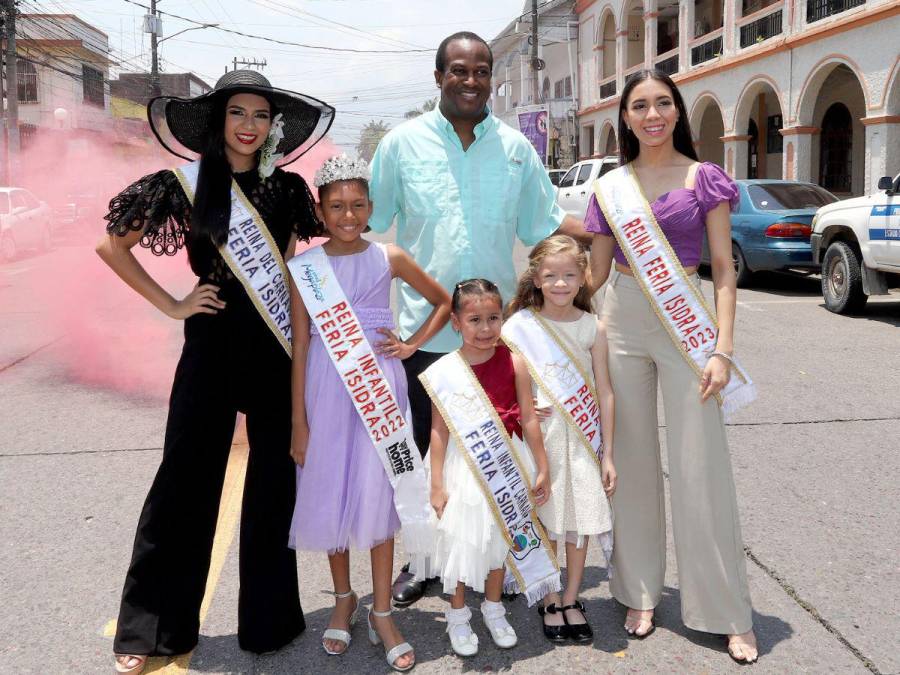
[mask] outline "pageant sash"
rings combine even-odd
[[[596,198],[639,285],[674,343],[697,375],[701,374],[716,345],[718,326],[713,313],[699,289],[691,283],[658,223],[630,166],[626,165],[610,172],[593,184]],[[748,374],[735,360],[730,365],[733,377],[717,397],[725,414],[732,412],[756,399],[756,389]]]
[[[433,544],[429,483],[421,457],[413,439],[411,427],[392,390],[358,318],[337,279],[326,254],[320,245],[294,257],[288,263],[288,268],[313,323],[370,438],[394,491],[394,505],[402,525],[404,549],[412,558],[431,555]]]
[[[243,192],[237,182],[232,179],[231,208],[227,242],[219,250],[231,271],[243,286],[258,312],[288,355],[291,356],[291,329],[290,298],[287,280],[287,271],[282,254],[262,218]],[[174,170],[175,174],[192,203],[195,196],[200,164],[199,160]]]
[[[507,590],[525,593],[529,607],[547,594],[560,589],[560,572],[555,556],[544,544],[546,535],[538,519],[531,496],[531,483],[516,449],[494,408],[467,362],[458,351],[443,356],[418,377],[447,424],[452,437],[479,485],[498,526],[510,548],[506,561],[512,583],[507,585]]]
[[[603,446],[599,407],[590,374],[583,371],[562,336],[538,314],[531,309],[525,309],[516,313],[504,323],[501,336],[512,351],[523,357],[534,380],[546,398],[551,401],[580,440],[581,444],[596,462],[599,471],[599,461],[602,457]]]

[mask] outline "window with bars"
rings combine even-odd
[[[86,65],[82,65],[82,72],[83,94],[84,103],[101,107],[105,106],[103,75],[101,71],[96,70]]]
[[[19,103],[38,103],[37,73],[35,66],[31,63],[20,58],[17,61],[17,97]]]

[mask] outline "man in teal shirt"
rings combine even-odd
[[[374,232],[386,232],[396,218],[398,246],[409,252],[420,266],[450,292],[459,281],[481,276],[497,283],[505,302],[512,297],[516,284],[512,254],[515,237],[530,247],[558,230],[589,243],[581,222],[567,215],[555,202],[555,191],[539,156],[526,138],[493,115],[487,105],[491,94],[492,54],[485,40],[472,33],[463,32],[448,36],[437,49],[435,79],[442,94],[437,108],[390,131],[380,142],[373,158],[370,196],[375,208],[368,224]],[[430,442],[431,403],[417,376],[441,356],[459,347],[461,342],[449,324],[405,362],[415,442],[424,456]],[[399,329],[403,339],[413,333],[427,317],[432,307],[407,284],[399,287]],[[394,603],[405,607],[422,596],[419,584],[395,585]]]

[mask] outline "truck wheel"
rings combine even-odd
[[[745,288],[749,285],[753,274],[747,265],[746,260],[740,248],[736,243],[732,242],[732,259],[735,269],[736,283],[737,287]]]
[[[838,241],[831,244],[827,250],[823,259],[821,276],[822,290],[826,308],[834,313],[843,314],[848,314],[862,310],[868,299],[863,290],[859,256],[850,245],[842,241]]]

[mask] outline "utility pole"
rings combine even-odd
[[[156,10],[157,0],[150,0],[150,7],[151,59],[150,87],[151,97],[156,97],[161,95],[158,58],[158,35],[160,22]]]
[[[531,35],[531,60],[532,82],[532,95],[534,104],[538,104],[540,100],[539,69],[538,44],[538,0],[532,0],[532,9],[531,16],[532,20]]]
[[[17,159],[20,147],[18,124],[18,102],[17,97],[18,91],[16,39],[15,22],[17,9],[14,0],[3,0],[5,19],[4,25],[6,41],[6,74],[7,106],[5,118],[6,141],[5,146],[4,169],[8,185],[13,184],[13,173],[17,165]]]
[[[233,57],[233,70],[237,70],[239,65],[250,67],[255,67],[261,69],[266,67],[267,63],[265,59],[259,61],[254,57],[251,61],[243,58]],[[226,71],[227,73],[227,66]]]

